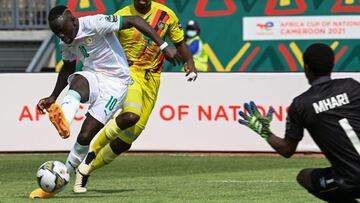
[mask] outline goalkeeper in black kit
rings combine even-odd
[[[305,74],[311,86],[308,90],[295,98],[289,108],[284,139],[271,133],[270,126],[273,111],[271,108],[266,116],[262,116],[259,112],[254,102],[245,105],[247,113],[240,111],[239,114],[242,118],[238,122],[252,129],[268,142],[275,151],[284,157],[289,158],[294,154],[298,144],[303,137],[303,132],[306,128],[310,135],[329,161],[332,166],[325,168],[310,168],[302,169],[297,176],[297,182],[312,194],[321,199],[328,202],[346,203],[359,202],[355,199],[360,197],[360,83],[351,78],[341,79],[331,79],[330,77],[334,64],[334,52],[330,47],[324,44],[316,43],[307,48],[303,56]]]

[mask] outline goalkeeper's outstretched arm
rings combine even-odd
[[[286,158],[290,158],[295,152],[298,144],[298,141],[290,138],[284,137],[286,138],[281,138],[277,136],[272,133],[270,133],[268,138],[267,141],[273,149],[281,155]]]
[[[281,138],[272,133],[270,129],[270,125],[272,118],[273,113],[273,109],[270,109],[266,116],[262,116],[259,111],[255,103],[252,101],[249,103],[245,103],[244,107],[245,107],[247,113],[243,112],[244,111],[239,111],[239,115],[243,118],[238,120],[239,123],[248,127],[254,131],[267,141],[274,150],[278,153],[284,157],[289,158],[294,154],[297,147],[299,141],[285,136],[285,138]]]

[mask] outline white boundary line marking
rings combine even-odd
[[[295,181],[289,181],[273,180],[217,180],[213,181],[209,181],[207,182],[214,183],[295,183]]]

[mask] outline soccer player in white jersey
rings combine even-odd
[[[124,51],[114,33],[114,31],[134,27],[149,37],[160,46],[166,58],[171,62],[180,62],[181,59],[175,48],[170,48],[142,18],[135,16],[115,16],[97,15],[77,18],[73,16],[66,6],[59,5],[53,8],[49,14],[48,19],[51,30],[61,39],[62,53],[64,65],[59,73],[54,89],[50,96],[40,100],[37,106],[40,112],[48,111],[50,120],[58,131],[61,137],[65,139],[70,136],[70,131],[69,127],[81,103],[89,103],[90,105],[76,142],[70,152],[66,161],[66,165],[70,173],[74,171],[85,157],[88,151],[91,140],[106,123],[111,119],[113,115],[121,106],[127,94],[127,87],[131,82],[128,63]],[[30,198],[47,198],[52,197],[55,193],[48,193],[39,188],[30,193]],[[60,106],[54,103],[68,83],[70,87]],[[77,57],[83,64],[83,70],[75,73]]]

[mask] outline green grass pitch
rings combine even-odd
[[[66,158],[66,154],[2,154],[0,158],[0,202],[72,202],[76,203],[83,202],[147,202],[160,203],[177,202],[181,203],[188,202],[204,203],[209,202],[253,202],[296,203],[321,202],[310,195],[296,183],[295,177],[300,169],[308,167],[325,167],[329,165],[324,157],[300,156],[287,159],[277,156],[240,156],[228,154],[223,155],[193,154],[127,154],[120,157],[111,164],[97,171],[91,176],[88,186],[88,193],[79,195],[72,193],[73,176],[69,185],[52,199],[30,201],[26,195],[33,189],[37,187],[36,174],[37,168],[44,162],[48,160],[59,160],[63,162]]]

